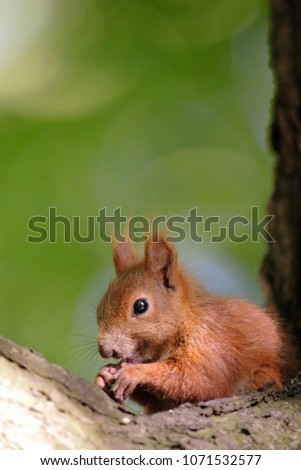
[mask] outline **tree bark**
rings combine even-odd
[[[149,416],[134,413],[119,406],[95,385],[75,376],[58,366],[50,364],[40,355],[32,351],[21,347],[6,339],[0,337],[0,448],[9,449],[195,449],[301,449],[301,375],[292,381],[282,393],[274,393],[267,391],[245,396],[214,400],[196,405],[185,404],[176,409]]]
[[[276,243],[269,243],[268,253],[263,264],[262,273],[269,303],[273,305],[284,319],[291,331],[297,338],[301,339],[301,59],[301,4],[299,0],[271,0],[271,48],[272,64],[275,76],[276,92],[273,108],[273,122],[271,130],[272,145],[277,157],[274,191],[268,204],[268,213],[275,216],[269,226],[269,232]]]

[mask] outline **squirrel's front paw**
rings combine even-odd
[[[125,364],[122,360],[120,363],[116,364],[108,364],[99,370],[97,375],[95,379],[95,383],[102,389],[107,393],[109,393],[110,389],[110,383],[112,382],[117,371],[119,371]]]
[[[111,388],[111,392],[112,392],[116,401],[123,403],[127,397],[128,397],[133,393],[135,389],[141,382],[143,370],[143,365],[129,365],[122,369],[118,370],[115,374],[113,378],[114,382]]]

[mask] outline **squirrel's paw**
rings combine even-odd
[[[143,371],[143,365],[129,365],[121,369],[116,372],[114,376],[114,382],[111,388],[111,392],[113,393],[115,400],[120,403],[124,402],[126,398],[130,396],[141,382]]]
[[[124,363],[122,362],[121,362],[117,364],[108,364],[99,370],[95,379],[95,383],[102,389],[103,389],[108,393],[110,390],[110,385],[114,378],[117,371],[122,368]]]

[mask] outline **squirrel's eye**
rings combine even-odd
[[[141,314],[147,311],[149,306],[147,300],[142,298],[139,298],[134,302],[133,309],[134,314],[137,315]]]

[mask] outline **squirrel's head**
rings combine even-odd
[[[155,241],[153,236],[146,242],[144,259],[140,260],[131,243],[128,239],[124,242],[113,242],[113,257],[116,274],[116,279],[112,282],[97,308],[98,334],[99,351],[103,357],[122,358],[130,362],[139,363],[156,361],[167,353],[179,325],[179,315],[181,308],[182,285],[177,264],[177,254],[173,247],[160,237]]]

